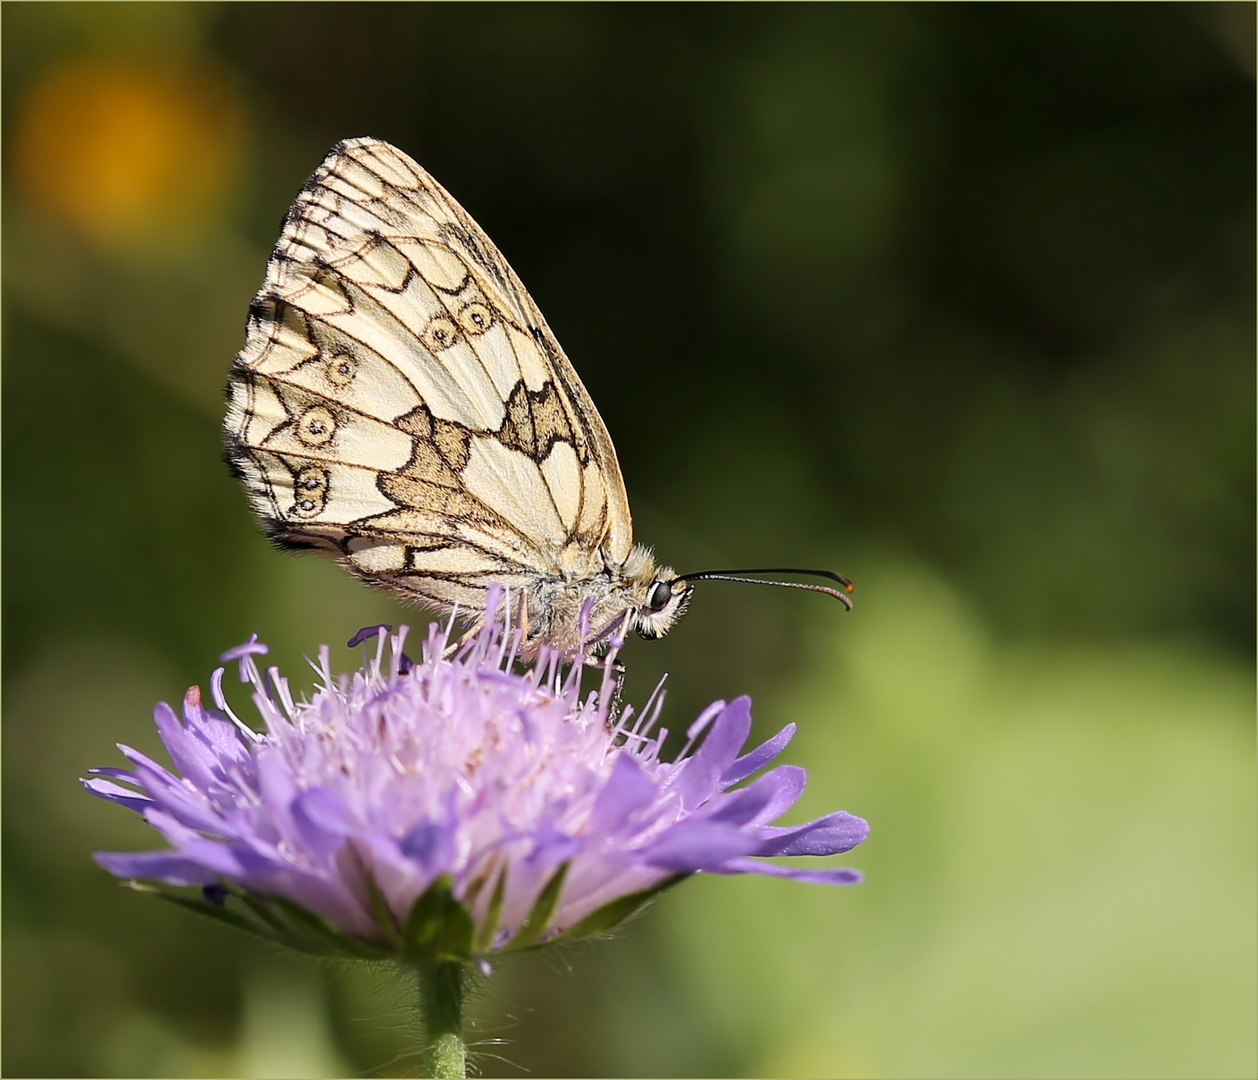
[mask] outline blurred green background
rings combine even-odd
[[[871,819],[872,838],[847,858],[868,880],[848,891],[764,880],[697,878],[667,896],[614,940],[505,963],[474,1004],[480,1069],[499,1076],[1214,1077],[1255,1075],[1254,480],[1254,5],[457,5],[5,4],[3,18],[5,600],[3,1071],[8,1076],[306,1076],[415,1074],[408,994],[381,971],[297,961],[120,887],[89,860],[92,849],[154,846],[146,827],[83,793],[76,780],[91,765],[118,764],[117,740],[159,754],[151,708],[206,680],[220,652],[257,630],[292,675],[323,640],[336,645],[371,621],[423,621],[321,562],[272,552],[220,460],[221,388],[284,210],[329,147],[344,136],[379,135],[407,150],[454,192],[514,263],[584,378],[618,445],[641,538],[677,569],[784,564],[835,566],[859,582],[854,613],[809,594],[709,583],[669,639],[627,647],[632,702],[671,671],[666,723],[680,728],[714,697],[755,696],[759,736],[795,720],[801,732],[785,757],[811,770],[800,820],[841,806]]]

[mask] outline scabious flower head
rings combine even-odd
[[[164,890],[171,899],[307,951],[365,956],[466,960],[605,930],[631,913],[662,888],[693,872],[769,874],[820,883],[855,883],[860,874],[848,868],[806,869],[762,861],[767,857],[835,854],[857,845],[869,831],[865,821],[841,811],[797,827],[772,825],[804,791],[804,769],[781,764],[740,787],[787,746],[795,725],[739,757],[751,728],[750,699],[714,703],[689,727],[685,747],[671,762],[660,759],[667,731],[658,727],[659,697],[642,712],[615,715],[610,660],[599,689],[582,694],[580,664],[565,671],[553,655],[520,672],[512,663],[510,635],[495,627],[492,606],[484,629],[450,653],[447,630],[430,627],[420,664],[403,655],[405,630],[387,639],[387,628],[376,628],[374,650],[361,670],[335,678],[324,646],[316,667],[320,684],[307,700],[297,700],[275,667],[260,672],[255,658],[267,650],[254,638],[222,658],[237,663],[263,725],[256,731],[233,714],[222,691],[223,668],[214,673],[210,708],[194,686],[184,700],[182,721],[163,703],[154,718],[176,772],[123,745],[131,769],[100,769],[84,783],[92,793],[140,812],[170,845],[165,851],[96,854],[101,865],[119,877],[203,888],[201,898]]]

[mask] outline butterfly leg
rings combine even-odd
[[[442,659],[450,659],[465,642],[474,638],[482,630],[484,621],[482,617],[477,617],[469,626],[464,629],[464,633],[458,637],[450,641],[442,651]]]
[[[614,729],[619,720],[623,704],[622,699],[626,666],[617,659],[609,665],[602,665],[604,671],[613,681],[606,723],[608,730]]]
[[[518,608],[517,623],[521,636],[521,641],[526,642],[530,641],[530,624],[528,598],[528,593],[526,589],[521,589],[520,598]]]

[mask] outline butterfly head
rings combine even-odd
[[[626,589],[631,602],[631,626],[643,639],[654,640],[663,636],[686,611],[692,590],[690,583],[680,578],[672,568],[657,566],[646,549],[635,547],[626,566]]]
[[[690,584],[679,579],[671,569],[664,568],[657,571],[646,588],[643,604],[637,610],[634,628],[641,638],[652,640],[662,637],[686,611],[692,590]]]

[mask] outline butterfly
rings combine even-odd
[[[664,635],[686,610],[695,580],[774,572],[758,570],[678,574],[633,540],[628,500],[612,440],[589,395],[532,299],[494,244],[449,193],[405,153],[380,140],[359,137],[336,145],[304,186],[287,214],[262,287],[250,305],[245,346],[231,367],[224,435],[227,462],[244,485],[267,535],[284,548],[322,550],[370,584],[436,609],[482,620],[491,584],[506,588],[526,656],[545,645],[574,656],[631,629],[648,640]],[[817,585],[771,582],[833,594],[850,607],[845,592]],[[850,581],[829,571],[801,571],[830,577],[850,592]]]

